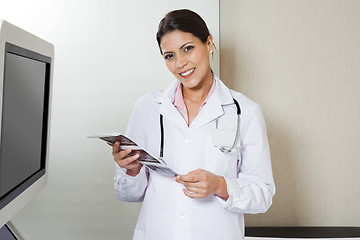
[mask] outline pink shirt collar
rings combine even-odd
[[[175,94],[174,100],[173,104],[182,116],[188,125],[188,114],[186,106],[184,100],[182,92],[182,85],[183,84],[179,83],[176,89]],[[216,87],[216,82],[214,78],[212,86],[206,98],[202,104],[199,110],[199,113],[201,110],[205,105],[208,101],[213,92],[215,91]]]

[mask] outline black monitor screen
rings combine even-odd
[[[1,132],[0,159],[0,199],[1,197],[0,209],[43,175],[45,170],[47,132],[50,68],[51,59],[50,58],[14,45],[6,42],[6,49],[4,65],[4,76],[2,98]],[[9,201],[2,201],[5,199]]]

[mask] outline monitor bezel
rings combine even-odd
[[[46,56],[51,57],[50,82],[49,111],[48,128],[47,133],[47,141],[48,141],[46,153],[46,165],[45,174],[42,176],[24,191],[0,210],[0,227],[7,223],[39,193],[45,186],[47,184],[49,172],[49,159],[51,123],[53,81],[54,69],[54,45],[51,43],[27,31],[0,18],[0,61],[3,61],[5,53],[5,43],[8,42],[21,47]],[[2,112],[2,97],[1,95],[3,91],[3,78],[4,64],[0,64],[0,112]]]
[[[8,53],[11,54],[41,62],[45,63],[46,67],[45,76],[44,95],[43,116],[42,132],[41,143],[41,152],[40,169],[31,175],[13,188],[0,198],[0,210],[23,192],[46,173],[46,158],[48,139],[49,104],[50,88],[50,80],[51,62],[51,58],[47,56],[43,55],[8,42],[5,43],[4,65],[3,84],[6,84],[6,67],[5,67],[7,63],[6,58]],[[2,130],[0,133],[0,151],[1,153],[2,143],[3,140],[1,136]],[[4,109],[4,99],[2,98],[2,109]],[[0,126],[3,130],[3,122],[2,120]],[[1,154],[0,156],[0,173],[1,171]],[[3,98],[4,97],[3,90],[2,91]],[[1,119],[3,116],[1,113]]]

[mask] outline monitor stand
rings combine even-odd
[[[16,230],[16,229],[13,224],[10,221],[1,228],[0,229],[0,239],[3,240],[24,240]]]

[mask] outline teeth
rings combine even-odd
[[[195,68],[191,69],[183,73],[180,73],[181,76],[186,76],[192,73],[195,69],[193,69]]]

